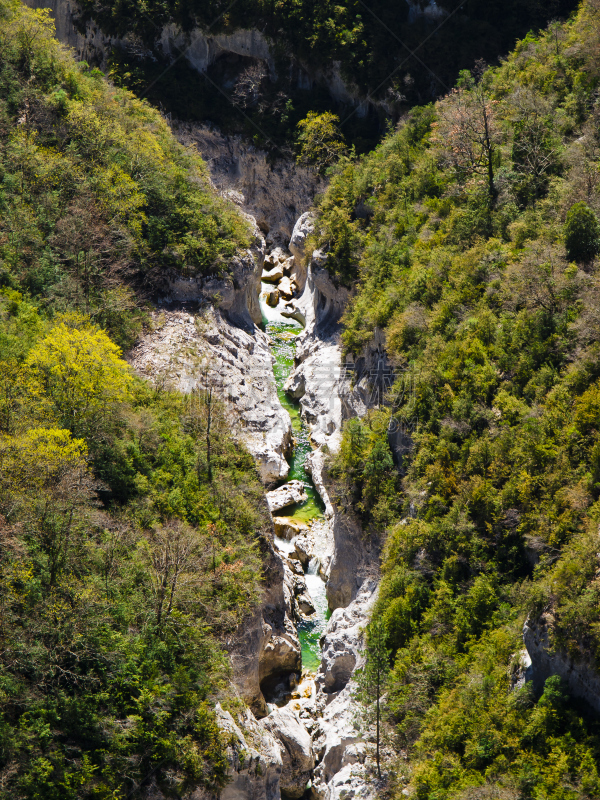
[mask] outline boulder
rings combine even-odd
[[[279,301],[279,290],[275,287],[265,292],[265,297],[267,305],[274,308],[278,305]]]
[[[295,550],[291,553],[291,557],[299,560],[305,569],[308,567],[312,553],[313,546],[311,541],[304,535],[299,534],[295,539],[294,544]]]
[[[304,313],[301,308],[297,307],[294,303],[290,302],[291,303],[286,303],[284,308],[281,312],[282,316],[293,319],[301,323],[304,327],[306,323],[306,317]]]
[[[315,613],[316,609],[308,592],[303,592],[296,598],[296,602],[299,609],[304,615],[309,616]]]
[[[298,373],[294,372],[289,376],[284,385],[284,391],[292,398],[298,400],[305,394],[305,378],[302,372]]]
[[[304,574],[303,568],[301,562],[297,560],[293,559],[287,559],[290,566],[292,573],[298,576],[303,576]]]
[[[261,278],[262,281],[267,282],[278,283],[284,276],[283,265],[279,264],[272,269],[268,271],[263,271]]]
[[[304,502],[308,499],[304,489],[304,482],[297,480],[293,480],[276,489],[266,493],[267,502],[272,513],[288,506]]]
[[[281,538],[289,541],[307,530],[307,526],[303,523],[297,521],[290,517],[278,516],[274,518],[275,535]]]
[[[275,247],[270,253],[265,256],[265,262],[269,265],[276,266],[280,264],[283,266],[289,259],[289,255],[283,248],[279,247]]]
[[[296,288],[296,284],[292,281],[290,277],[284,276],[280,281],[278,286],[280,294],[287,299],[291,299],[294,295]]]
[[[261,721],[261,726],[279,742],[282,763],[281,782],[281,788],[282,796],[291,800],[298,800],[304,795],[315,764],[311,737],[298,715],[294,710],[288,706],[274,711]]]

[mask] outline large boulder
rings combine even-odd
[[[272,513],[291,505],[304,502],[308,499],[304,489],[304,482],[297,480],[293,480],[271,491],[266,494],[268,504]]]
[[[305,524],[290,517],[278,516],[274,518],[275,535],[283,539],[290,541],[295,537],[306,532],[308,527]]]
[[[278,305],[279,301],[279,291],[275,286],[273,288],[265,292],[265,296],[266,302],[268,306],[274,308]]]
[[[312,746],[312,739],[297,713],[288,706],[280,709],[276,709],[267,717],[261,721],[262,727],[276,739],[280,745],[281,758],[283,766],[281,776],[281,796],[286,800],[299,800],[305,793],[308,782],[311,778],[315,762]]]
[[[300,216],[295,225],[292,234],[289,245],[289,249],[295,259],[295,270],[297,283],[300,291],[303,291],[305,286],[307,277],[306,256],[306,242],[307,238],[314,230],[314,221],[309,211]]]
[[[278,283],[284,276],[284,270],[282,264],[278,264],[270,270],[263,271],[261,278],[263,282]]]
[[[293,297],[296,289],[296,284],[292,281],[290,277],[284,276],[279,283],[278,287],[281,296],[289,300]]]
[[[289,376],[284,385],[284,391],[292,398],[298,400],[305,394],[305,375],[301,372],[298,373],[294,372]]]

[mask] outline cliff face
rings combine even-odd
[[[228,197],[240,207],[243,212],[252,216],[266,240],[267,246],[287,248],[297,219],[311,207],[315,195],[325,189],[325,181],[312,170],[297,165],[288,159],[273,160],[266,151],[256,147],[240,136],[226,136],[217,129],[205,125],[176,122],[173,126],[175,135],[183,144],[195,146],[207,163],[213,183],[220,193]]]
[[[265,63],[272,77],[276,77],[272,45],[258,29],[238,30],[231,34],[206,34],[198,28],[186,34],[174,24],[168,24],[157,34],[157,42],[165,56],[177,58],[183,54],[188,64],[199,72],[204,73],[223,56],[233,55]],[[90,21],[83,26],[79,23],[80,11],[76,3],[71,0],[23,0],[30,8],[49,8],[55,21],[57,38],[64,44],[74,49],[78,58],[105,70],[110,49],[116,45],[127,48],[131,43],[126,40],[105,35],[94,21]],[[339,65],[335,61],[328,70],[318,69],[290,60],[290,69],[294,72],[296,87],[300,89],[310,89],[314,82],[326,87],[335,102],[356,106],[358,115],[363,116],[368,112],[369,103],[363,103],[354,87],[350,86],[342,79]]]
[[[86,61],[92,65],[97,65],[102,69],[106,69],[106,59],[111,47],[123,43],[119,40],[105,35],[94,22],[89,22],[85,27],[84,32],[80,32],[76,24],[79,11],[77,4],[68,0],[23,0],[24,4],[35,9],[49,9],[55,22],[57,39],[63,44],[74,49],[77,59]]]
[[[524,643],[531,660],[531,675],[536,693],[542,693],[546,679],[557,674],[567,684],[570,694],[586,701],[596,713],[600,713],[600,675],[596,667],[591,664],[573,660],[567,652],[553,651],[550,640],[552,620],[548,614],[538,620],[527,619],[524,626],[523,633]]]

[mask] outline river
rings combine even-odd
[[[271,350],[275,359],[273,370],[280,402],[290,415],[294,441],[293,452],[289,459],[290,471],[287,480],[299,480],[303,482],[308,499],[304,503],[281,510],[280,514],[306,524],[323,519],[324,506],[305,467],[307,456],[312,449],[307,424],[301,419],[299,402],[291,399],[282,388],[294,367],[295,339],[304,330],[300,323],[282,316],[277,310],[268,306],[263,294],[271,285],[263,283],[260,299],[260,305],[265,329],[271,340]],[[304,578],[316,611],[311,617],[299,621],[297,627],[302,653],[303,670],[317,672],[321,660],[320,638],[325,631],[330,614],[326,594],[326,586],[319,574],[319,563],[317,558],[312,558]],[[276,538],[276,546],[288,556],[294,549],[294,542]]]

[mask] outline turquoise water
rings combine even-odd
[[[308,427],[300,417],[300,404],[289,397],[283,390],[285,382],[293,370],[296,346],[295,339],[303,329],[300,323],[283,317],[276,311],[268,307],[261,296],[260,303],[266,331],[271,338],[271,349],[275,359],[274,372],[278,396],[282,405],[288,412],[291,419],[294,441],[293,453],[289,460],[290,470],[287,480],[299,480],[303,482],[308,499],[304,503],[282,509],[281,515],[306,523],[323,517],[324,506],[305,468],[306,457],[311,451]],[[318,575],[318,562],[314,558],[305,577],[308,591],[317,611],[310,620],[302,620],[297,627],[302,650],[302,663],[304,668],[314,672],[318,669],[321,659],[320,638],[325,630],[329,614],[324,582]],[[289,552],[294,548],[288,543],[281,542],[281,548]]]
[[[312,519],[322,517],[324,506],[305,468],[306,457],[311,451],[311,447],[308,428],[301,418],[299,402],[293,400],[284,392],[283,387],[294,367],[295,339],[302,329],[299,323],[287,321],[283,322],[267,322],[266,329],[273,343],[271,348],[276,360],[274,371],[278,395],[282,405],[290,415],[294,440],[293,454],[289,460],[290,470],[287,480],[299,480],[303,482],[309,499],[305,502],[282,510],[281,515],[292,516],[299,521],[308,522]]]

